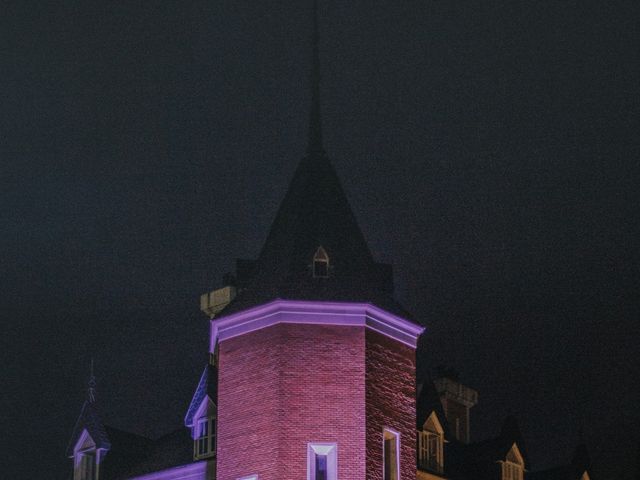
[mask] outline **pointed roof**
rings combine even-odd
[[[110,449],[111,445],[110,439],[101,420],[94,403],[87,400],[84,403],[73,430],[67,449],[67,456],[72,457],[74,454],[74,449],[84,430],[86,430],[96,444],[96,448]]]
[[[391,267],[374,261],[366,241],[360,229],[338,177],[323,147],[320,111],[320,76],[317,1],[314,1],[313,8],[311,88],[311,102],[307,153],[298,166],[257,260],[253,261],[239,261],[237,270],[238,296],[225,310],[223,314],[236,312],[274,299],[348,301],[368,302],[406,317],[410,315],[392,299],[393,282]],[[312,267],[314,254],[320,246],[326,251],[329,261],[328,278],[314,278]]]
[[[75,447],[85,429],[95,443],[97,448],[110,449],[111,443],[96,407],[96,379],[94,375],[93,358],[91,361],[91,367],[87,390],[87,396],[73,430],[67,449],[67,456],[73,456]]]
[[[201,376],[197,387],[184,420],[185,427],[193,427],[194,415],[195,415],[203,401],[207,396],[215,403],[217,403],[218,375],[217,368],[209,363],[205,368]]]

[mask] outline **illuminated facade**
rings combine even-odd
[[[446,374],[432,381],[416,382],[416,342],[425,329],[393,299],[392,267],[375,261],[360,230],[336,174],[324,150],[321,130],[317,19],[314,14],[312,87],[308,149],[297,169],[257,260],[238,260],[234,274],[227,274],[222,287],[200,297],[201,308],[210,319],[210,363],[205,367],[180,430],[154,441],[105,426],[100,419],[92,386],[73,433],[67,453],[73,464],[73,480],[171,479],[246,480],[350,480],[469,479],[514,480],[551,478],[549,472],[530,473],[523,441],[513,420],[506,421],[499,437],[471,444],[470,411],[477,401],[477,393]],[[567,480],[585,480],[584,457],[563,478]]]

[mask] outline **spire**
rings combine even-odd
[[[91,403],[95,403],[96,377],[95,379],[94,372],[94,361],[92,357],[91,359],[90,375],[89,379],[88,384],[88,402]]]
[[[312,17],[312,36],[311,40],[312,52],[312,61],[310,79],[311,98],[309,128],[309,136],[307,150],[308,156],[319,155],[324,155],[322,136],[322,131],[320,105],[320,82],[321,78],[320,71],[319,46],[318,7],[318,0],[313,0]]]

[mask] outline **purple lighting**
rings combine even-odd
[[[131,480],[187,480],[204,479],[207,471],[207,461],[200,461],[180,466],[143,475],[131,478]]]
[[[327,302],[313,301],[297,301],[277,299],[269,303],[228,316],[215,319],[211,321],[210,351],[213,352],[217,342],[282,323],[329,325],[362,326],[368,328],[411,347],[415,349],[417,340],[424,330],[423,327],[401,317],[397,316],[368,303]]]

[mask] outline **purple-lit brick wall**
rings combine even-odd
[[[349,326],[278,324],[273,326],[222,341],[219,348],[218,441],[218,480],[234,480],[245,475],[258,474],[261,480],[305,479],[307,466],[307,443],[312,442],[336,442],[338,446],[338,478],[345,480],[364,480],[365,474],[365,328]]]
[[[415,350],[407,346],[371,330],[366,330],[366,431],[367,469],[366,480],[383,480],[383,428],[388,427],[400,433],[400,472],[402,480],[416,479],[415,377]]]

